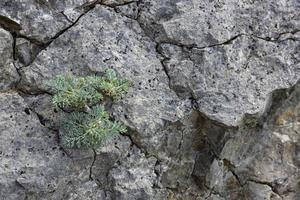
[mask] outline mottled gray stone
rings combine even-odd
[[[258,1],[162,0],[143,0],[139,1],[115,0],[100,1],[86,0],[54,1],[29,0],[5,1],[0,2],[0,26],[12,33],[0,29],[1,72],[0,79],[0,187],[0,199],[58,200],[105,199],[197,200],[284,199],[300,199],[299,176],[300,161],[299,130],[299,86],[291,87],[300,79],[299,0]],[[133,84],[128,93],[123,99],[114,103],[108,110],[114,119],[124,122],[128,127],[128,133],[108,139],[99,149],[60,149],[58,134],[60,118],[69,114],[53,109],[47,87],[42,83],[46,80],[60,74],[91,75],[102,75],[107,68],[115,68],[120,76],[131,80]],[[12,35],[17,36],[14,55]]]
[[[284,1],[242,1],[238,0],[228,1],[212,1],[206,0],[202,1],[192,0],[157,0],[153,1],[145,1],[141,6],[140,21],[146,30],[155,37],[157,41],[167,41],[187,45],[195,45],[201,47],[223,43],[240,34],[252,34],[266,38],[275,39],[279,37],[281,33],[292,32],[299,29],[299,16],[300,6],[299,2],[294,0]]]
[[[267,185],[263,184],[261,184],[253,182],[249,182],[247,186],[249,190],[249,198],[252,199],[271,199],[278,200],[282,199],[281,197],[273,192],[271,187]]]
[[[156,1],[148,0],[144,0],[146,1],[141,1],[140,6],[139,4],[140,10],[138,20],[140,24],[145,31],[147,35],[159,41],[163,41],[167,40],[166,35],[166,33],[161,23],[169,19],[173,19],[171,18],[180,12],[178,10],[176,7],[176,3],[180,2],[180,0],[160,0],[162,1],[154,0]],[[191,4],[191,2],[189,1],[185,1],[186,4]]]
[[[68,191],[77,186],[81,187],[81,182],[89,181],[89,166],[92,162],[93,157],[83,153],[78,152],[70,157],[65,154],[58,145],[56,134],[41,125],[36,115],[26,110],[27,106],[22,98],[16,93],[1,93],[0,96],[0,134],[1,141],[0,150],[0,167],[1,171],[0,180],[0,197],[6,199],[34,199],[61,199],[68,195]]]
[[[0,63],[0,72],[1,70],[0,77],[0,90],[7,90],[13,87],[19,79],[19,76],[13,62],[13,38],[10,33],[0,28],[0,52],[1,56]]]
[[[255,128],[242,129],[239,133],[227,142],[223,149],[220,158],[223,160],[219,161],[215,160],[211,167],[211,171],[208,175],[206,180],[210,187],[222,194],[226,194],[231,191],[227,189],[232,186],[232,182],[228,177],[233,177],[236,183],[233,188],[244,191],[239,193],[245,195],[251,199],[296,199],[299,194],[299,155],[298,143],[299,141],[299,116],[300,110],[299,101],[300,89],[299,84],[291,90],[294,90],[291,94],[287,96],[286,100],[274,99],[270,110],[265,121],[262,125]],[[285,95],[285,91],[279,95]]]
[[[211,118],[229,126],[235,126],[239,124],[246,113],[260,115],[264,112],[270,93],[276,89],[289,87],[295,84],[300,76],[300,64],[297,58],[300,42],[289,40],[278,43],[268,42],[264,40],[246,36],[240,36],[230,44],[202,49],[193,49],[185,51],[176,46],[166,44],[161,46],[162,52],[168,59],[164,62],[171,80],[170,84],[177,93],[184,98],[191,96],[197,100],[200,111]]]
[[[72,9],[79,16],[83,11],[79,9],[79,10],[75,8],[91,1],[89,0],[77,0],[59,1],[55,1],[17,0],[15,1],[5,0],[0,2],[1,11],[0,14],[0,23],[6,28],[22,34],[33,39],[41,42],[45,42],[56,36],[60,31],[66,28],[72,24],[63,14],[64,11]]]
[[[91,175],[93,179],[97,180],[99,186],[107,190],[110,190],[110,184],[108,180],[108,174],[111,169],[116,165],[117,161],[119,161],[123,158],[128,155],[131,143],[129,138],[124,136],[116,136],[104,142],[103,146],[97,149],[96,150],[96,158],[92,168],[91,169],[92,173]]]
[[[76,190],[70,193],[70,194],[66,200],[85,200],[83,199],[90,200],[110,200],[109,196],[106,195],[105,191],[101,190],[99,190],[99,188],[96,182],[94,181],[90,181],[83,184],[76,188]]]
[[[43,47],[35,44],[34,44],[27,40],[22,38],[16,38],[16,43],[15,50],[16,48],[15,56],[18,61],[25,66],[28,66],[35,58],[42,48]]]
[[[32,112],[37,114],[39,118],[41,124],[45,126],[50,129],[57,130],[59,129],[60,122],[61,118],[65,117],[68,113],[65,113],[59,109],[54,108],[53,104],[52,103],[52,96],[48,94],[41,94],[39,95],[23,95],[24,101],[27,103],[28,107],[28,112]]]
[[[121,13],[128,17],[135,19],[138,17],[138,13],[139,9],[138,7],[138,3],[134,2],[133,3],[117,6],[115,8],[116,12]]]
[[[117,166],[111,170],[109,175],[111,184],[114,191],[115,199],[125,200],[130,199],[146,199],[144,200],[166,199],[166,194],[165,190],[161,189],[155,187],[157,176],[155,172],[155,165],[158,160],[153,157],[147,157],[137,148],[134,145],[128,156],[121,161],[121,165]]]
[[[84,75],[104,72],[103,71],[111,66],[118,71],[120,75],[132,81],[133,85],[124,99],[113,106],[114,114],[117,118],[123,121],[132,129],[137,131],[141,134],[140,139],[153,135],[159,129],[169,122],[174,122],[184,115],[187,108],[186,102],[181,102],[173,91],[169,89],[166,75],[163,71],[163,68],[156,54],[154,44],[144,36],[137,22],[117,14],[112,10],[98,6],[80,19],[78,23],[64,34],[58,38],[45,50],[40,53],[32,64],[27,67],[20,70],[22,77],[19,87],[28,92],[39,92],[47,89],[43,84],[44,81],[59,74],[66,73],[71,73],[79,75]],[[142,145],[147,145],[151,142],[146,140]],[[102,20],[94,20],[98,18]]]

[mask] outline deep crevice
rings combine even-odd
[[[170,89],[171,89],[172,91],[171,83],[171,77],[169,73],[168,69],[165,63],[165,62],[169,60],[169,58],[168,58],[162,54],[159,48],[160,48],[160,44],[156,43],[156,45],[155,49],[157,54],[163,58],[164,59],[158,58],[159,59],[162,66],[162,68],[166,75],[168,79],[168,84]],[[172,90],[174,91],[177,95],[177,96],[179,95],[175,92],[177,91]]]
[[[17,60],[16,55],[16,35],[17,37],[16,33],[11,33],[11,34],[13,38],[13,42],[12,46],[13,50],[13,60]]]
[[[271,188],[272,192],[273,192],[279,196],[283,199],[282,195],[281,195],[273,185],[271,182],[262,181],[253,179],[248,179],[247,182],[252,182],[258,184],[265,185]]]
[[[183,49],[191,50],[193,49],[197,49],[202,50],[208,48],[219,46],[228,45],[232,43],[235,40],[242,36],[250,37],[263,40],[267,42],[271,42],[275,43],[278,42],[282,42],[288,40],[299,41],[294,38],[287,38],[283,40],[280,40],[280,37],[285,34],[295,34],[299,32],[300,32],[300,30],[296,30],[291,32],[286,32],[278,33],[279,35],[278,37],[273,39],[271,38],[258,36],[253,34],[249,34],[241,33],[234,36],[225,41],[220,43],[212,44],[204,46],[197,46],[196,44],[192,44],[188,45],[189,44],[184,44],[174,41],[164,41],[156,42],[156,43],[161,45],[163,44],[167,44],[177,46]]]
[[[97,158],[97,154],[95,149],[93,147],[92,151],[93,149],[93,160],[90,166],[89,171],[89,178],[90,180],[94,180],[93,175],[92,173],[95,162]]]
[[[49,42],[47,42],[44,48],[44,49],[48,47],[51,43],[55,41],[55,39],[56,39],[62,35],[71,28],[76,25],[79,20],[90,11],[95,7],[95,3],[93,4],[91,4],[84,7],[87,10],[85,11],[81,14],[79,16],[72,24],[65,28],[61,30],[53,36]]]
[[[64,15],[66,14],[62,11],[60,12],[69,23],[74,23],[74,21],[70,20],[67,15]]]
[[[21,31],[21,26],[16,32],[14,29],[8,28],[6,29],[13,35],[14,33],[15,37],[13,38],[22,38],[28,41],[33,44],[37,45],[37,46],[39,49],[35,56],[34,54],[33,57],[33,59],[31,61],[27,66],[34,62],[35,59],[41,51],[45,50],[46,48],[60,36],[62,35],[68,30],[77,24],[78,21],[86,14],[94,8],[97,3],[98,2],[94,2],[87,5],[83,5],[80,7],[84,10],[82,14],[79,15],[79,16],[74,22],[69,19],[68,18],[63,12],[61,12],[68,22],[72,23],[71,24],[65,28],[56,33],[56,34],[47,41],[45,42],[40,41],[34,38],[24,35],[19,32],[20,29]],[[14,58],[16,61],[16,48],[14,48]],[[1,22],[1,17],[0,20],[0,25],[2,25]],[[15,42],[14,40],[14,44],[15,46]]]
[[[112,8],[114,8],[128,5],[129,4],[135,3],[138,1],[133,1],[135,0],[131,1],[122,3],[116,3],[108,4],[104,2],[106,1],[101,0],[103,1],[99,1],[97,4],[105,6]]]
[[[3,15],[0,15],[0,27],[1,27],[5,30],[13,34],[13,33],[17,33],[22,29],[21,25],[17,22]]]

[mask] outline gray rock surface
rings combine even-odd
[[[237,0],[227,1],[212,1],[206,0],[202,1],[192,0],[145,0],[143,3],[139,20],[148,32],[158,41],[172,42],[178,44],[202,47],[220,44],[232,39],[241,34],[253,35],[271,40],[277,40],[283,34],[298,31],[299,25],[299,16],[298,14],[300,7],[299,1],[291,0],[285,1],[241,1]],[[153,33],[154,27],[159,30]]]
[[[16,93],[1,93],[0,97],[1,113],[1,127],[0,131],[1,143],[1,160],[0,164],[1,168],[1,183],[0,195],[6,199],[36,199],[63,198],[63,190],[75,185],[79,181],[88,181],[89,175],[89,165],[86,164],[92,162],[92,157],[88,156],[86,157],[80,156],[75,160],[71,159],[62,151],[57,142],[57,135],[53,132],[41,125],[36,115],[29,110],[22,97]]]
[[[13,62],[13,38],[10,33],[0,28],[0,52],[1,56],[0,63],[0,72],[1,70],[0,79],[0,90],[7,90],[11,88],[18,82],[19,78],[19,76]]]
[[[180,100],[172,90],[168,86],[167,77],[160,62],[155,51],[154,44],[144,35],[137,22],[131,19],[118,15],[111,9],[99,6],[81,18],[77,24],[58,38],[45,50],[40,53],[32,64],[20,70],[22,77],[19,87],[24,91],[32,93],[38,93],[47,90],[43,83],[50,78],[63,73],[72,73],[81,75],[101,73],[106,69],[113,66],[122,76],[126,77],[132,81],[135,89],[130,90],[125,99],[114,106],[115,114],[129,125],[134,130],[138,131],[139,133],[144,132],[142,137],[148,137],[164,126],[168,122],[174,122],[181,118],[187,110],[188,103]],[[94,25],[89,27],[88,21]],[[103,20],[92,20],[96,18],[100,18]],[[88,50],[93,47],[93,51]],[[143,145],[148,145],[149,141]]]
[[[33,0],[27,1],[21,0],[13,1],[5,0],[0,3],[1,10],[0,17],[0,22],[5,28],[15,32],[19,33],[24,36],[41,42],[46,42],[50,40],[56,36],[60,32],[65,29],[72,24],[75,19],[78,18],[83,11],[77,8],[85,4],[88,4],[92,0],[79,0],[57,1],[43,1],[45,0],[37,1]]]
[[[166,58],[164,62],[170,78],[170,84],[179,95],[185,97],[191,96],[196,99],[200,111],[204,113],[212,119],[219,121],[229,126],[236,126],[243,118],[244,114],[261,114],[265,109],[268,99],[269,94],[274,90],[280,88],[288,88],[295,84],[299,78],[300,74],[300,64],[297,58],[300,43],[289,40],[283,41],[279,43],[267,42],[264,40],[246,36],[240,36],[229,44],[201,49],[194,48],[190,50],[184,51],[177,46],[165,44],[161,46],[162,52]]]
[[[115,192],[114,199],[126,200],[129,199],[166,199],[167,195],[165,189],[160,189],[155,187],[157,176],[155,172],[155,167],[157,159],[153,157],[145,157],[139,148],[133,147],[126,158],[123,160],[121,160],[122,164],[116,167],[111,170],[109,176],[111,180],[110,181]]]
[[[210,169],[211,170],[207,177],[208,186],[212,188],[219,194],[227,199],[298,199],[300,190],[299,185],[299,152],[298,148],[299,136],[299,120],[300,106],[299,102],[300,92],[299,84],[290,91],[287,99],[281,100],[277,98],[273,102],[269,111],[259,125],[253,127],[248,129],[241,129],[233,138],[228,140],[221,152],[220,157],[214,161]],[[220,176],[225,177],[220,180]]]
[[[15,1],[4,1],[0,2],[0,192],[0,199],[43,199],[94,200],[98,199],[201,200],[280,199],[289,200],[300,199],[300,155],[299,138],[300,88],[299,84],[300,72],[300,5],[298,0],[229,1],[167,0],[108,0],[102,1],[84,0],[50,1],[45,0]],[[43,82],[59,74],[100,75],[108,68],[114,68],[119,75],[132,81],[133,85],[125,97],[108,107],[112,117],[123,122],[129,129],[127,133],[107,140],[103,146],[93,150],[85,149],[62,149],[59,142],[59,121],[69,113],[52,107],[50,92]]]

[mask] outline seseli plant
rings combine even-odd
[[[126,127],[121,123],[110,120],[109,114],[105,111],[103,106],[97,105],[90,110],[86,112],[75,112],[71,113],[69,117],[62,121],[61,126],[61,136],[62,134],[61,142],[63,146],[71,148],[74,147],[89,147],[93,148],[98,146],[102,144],[102,142],[110,136],[114,135],[118,133],[126,133]]]
[[[59,75],[45,83],[50,87],[50,89],[54,94],[52,101],[55,107],[70,108],[78,108],[78,109],[93,105],[100,102],[103,98],[103,95],[109,96],[116,100],[121,98],[128,90],[130,85],[129,81],[125,79],[118,79],[116,72],[112,69],[108,69],[103,77],[95,76],[79,77],[71,75]]]
[[[61,121],[60,129],[61,143],[64,146],[70,148],[79,147],[94,148],[100,145],[109,137],[118,133],[122,133],[126,132],[126,127],[121,122],[113,121],[105,110],[103,105],[97,105],[104,102],[105,97],[110,97],[114,100],[117,100],[126,94],[130,86],[130,82],[125,79],[119,79],[116,72],[112,69],[108,69],[103,77],[95,76],[80,77],[71,75],[60,75],[46,82],[46,84],[50,89],[53,94],[52,102],[55,107],[66,108],[70,108],[77,110],[67,115],[68,116]]]

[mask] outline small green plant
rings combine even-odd
[[[120,99],[128,90],[131,83],[127,80],[118,78],[116,73],[113,69],[108,69],[103,77],[94,76],[78,77],[70,75],[62,76],[58,76],[50,80],[46,83],[50,88],[54,95],[52,99],[52,102],[55,107],[66,108],[70,108],[80,110],[71,113],[61,121],[61,142],[63,146],[70,148],[78,147],[76,148],[84,147],[93,148],[101,145],[106,138],[115,134],[126,132],[126,128],[122,123],[111,120],[109,114],[105,111],[104,106],[98,105],[104,98],[106,96],[112,97],[113,100]]]
[[[118,122],[114,122],[109,119],[109,114],[105,111],[103,106],[99,106],[97,105],[87,112],[75,112],[71,113],[69,117],[63,120],[61,127],[62,133],[62,145],[70,148],[75,147],[90,147],[92,148],[101,145],[104,140],[110,136],[114,135],[118,133],[126,133],[126,127],[122,123]]]
[[[69,75],[64,76],[60,75],[47,82],[47,84],[51,89],[54,94],[55,94],[52,99],[52,103],[57,107],[68,108],[83,108],[87,105],[92,105],[101,101],[103,97],[101,93],[98,92],[95,88],[90,86],[88,82],[86,77],[77,77]]]
[[[78,77],[70,75],[65,75],[67,76],[60,75],[51,80],[47,81],[46,84],[50,87],[51,91],[55,94],[52,100],[53,104],[57,107],[68,108],[83,108],[86,106],[90,106],[100,102],[103,98],[103,94],[111,97],[114,99],[119,99],[128,91],[130,84],[129,80],[122,79],[118,79],[116,72],[109,68],[106,72],[104,77],[92,76],[82,77]]]
[[[101,91],[103,91],[105,95],[113,97],[114,99],[118,99],[124,95],[128,90],[130,85],[130,82],[127,80],[118,78],[116,72],[113,70],[107,70],[105,76],[98,81],[98,83],[96,83]]]

